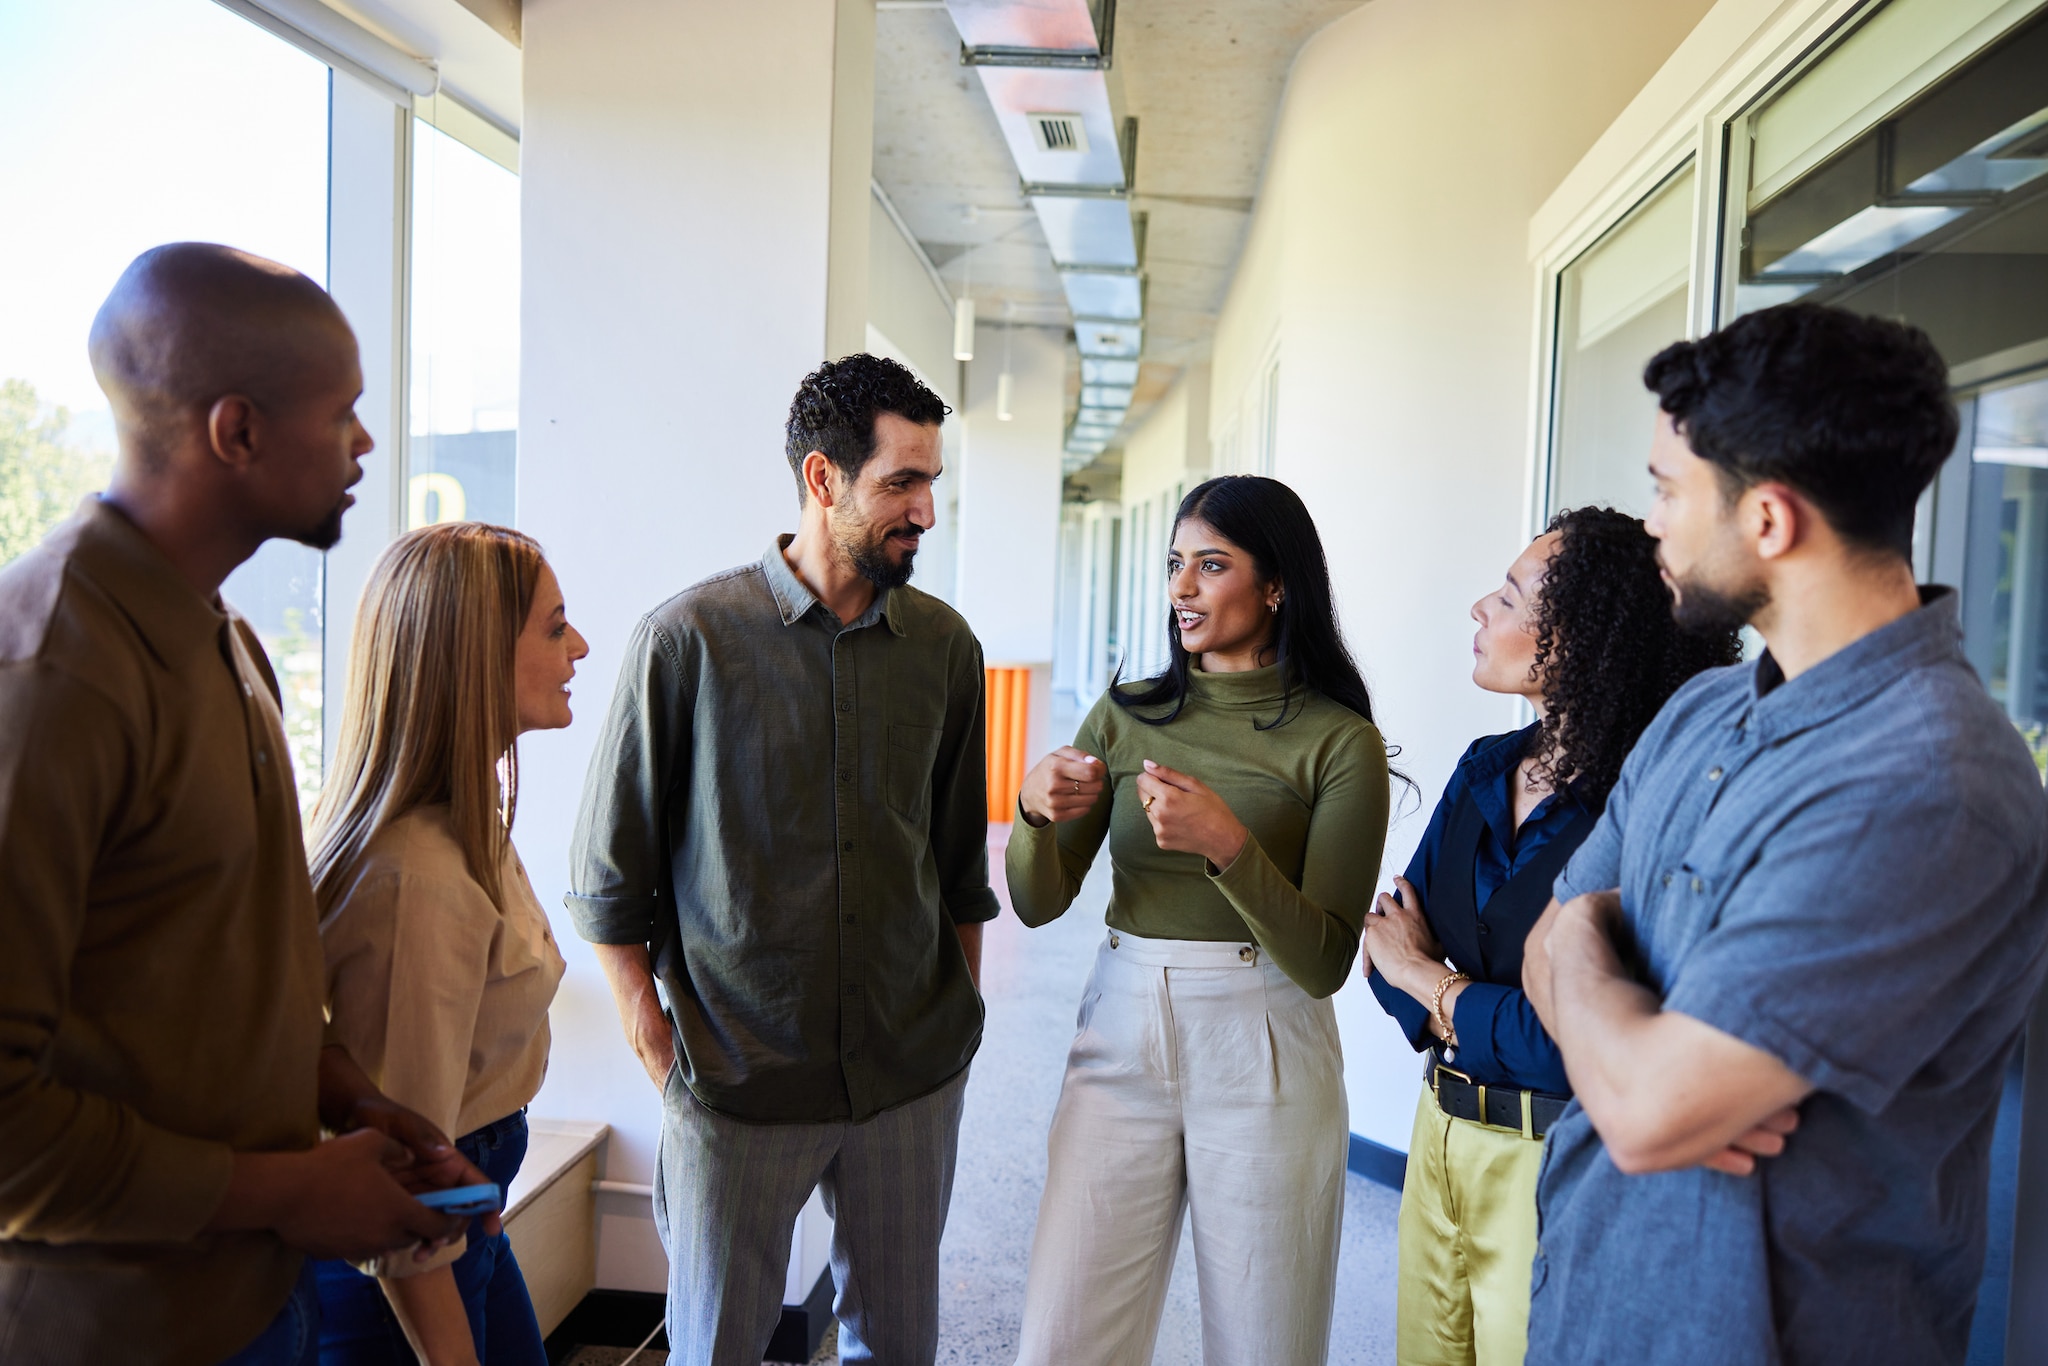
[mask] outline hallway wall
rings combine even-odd
[[[1380,723],[1421,796],[1396,797],[1398,818],[1387,843],[1386,872],[1402,870],[1455,761],[1474,737],[1516,725],[1515,706],[1469,684],[1469,604],[1496,583],[1525,540],[1535,320],[1527,251],[1530,215],[1707,11],[1703,0],[1375,0],[1312,38],[1295,63],[1249,238],[1215,335],[1209,430],[1247,450],[1247,422],[1263,427],[1272,359],[1279,359],[1273,471],[1306,499],[1325,538],[1348,636],[1367,673]],[[1355,1132],[1406,1149],[1419,1067],[1361,981],[1338,996]]]
[[[650,4],[643,0],[525,0],[524,19],[522,362],[518,496],[522,527],[542,541],[561,579],[570,616],[592,645],[574,684],[575,727],[524,742],[517,839],[537,895],[555,918],[569,970],[551,1013],[554,1061],[535,1111],[610,1123],[609,1179],[648,1182],[659,1125],[659,1097],[625,1043],[602,974],[561,911],[573,818],[627,637],[640,614],[710,573],[758,559],[777,532],[796,529],[797,493],[781,449],[783,421],[797,382],[823,359],[865,345],[870,185],[873,7],[864,0],[759,0],[744,6]],[[644,1195],[599,1196],[599,1285],[659,1290],[666,1270]],[[800,1234],[802,1265],[815,1277],[823,1252]]]

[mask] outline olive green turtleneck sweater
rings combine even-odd
[[[1114,871],[1108,925],[1144,937],[1208,941],[1252,940],[1305,991],[1320,999],[1337,991],[1349,972],[1378,880],[1389,809],[1389,780],[1385,744],[1376,726],[1318,693],[1296,693],[1287,724],[1261,732],[1279,714],[1281,690],[1277,666],[1243,673],[1211,674],[1190,670],[1190,694],[1178,718],[1163,727],[1144,724],[1106,695],[1099,699],[1076,735],[1075,747],[1104,761],[1109,777],[1103,798],[1082,818],[1038,828],[1018,819],[1006,855],[1007,880],[1016,914],[1029,926],[1048,924],[1072,903],[1107,834]],[[1218,875],[1199,854],[1161,851],[1143,812],[1135,783],[1146,758],[1197,778],[1217,792],[1251,834],[1239,856]]]

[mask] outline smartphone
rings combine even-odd
[[[477,1216],[495,1212],[501,1207],[502,1195],[500,1187],[492,1182],[473,1185],[435,1190],[418,1194],[414,1197],[422,1203],[447,1213],[462,1216]]]

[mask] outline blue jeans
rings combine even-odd
[[[544,1341],[508,1238],[483,1234],[480,1221],[471,1221],[465,1253],[451,1266],[469,1321],[479,1360],[487,1366],[547,1366]],[[320,1321],[319,1366],[412,1366],[417,1360],[379,1284],[341,1260],[317,1263]],[[509,1187],[523,1160],[529,1135],[523,1110],[457,1139],[457,1147],[503,1189]]]
[[[315,1263],[308,1258],[290,1297],[274,1319],[253,1342],[222,1362],[220,1366],[313,1366],[317,1363],[321,1309],[316,1283]]]

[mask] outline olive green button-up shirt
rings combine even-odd
[[[709,578],[654,609],[635,629],[585,788],[571,854],[569,909],[579,933],[593,943],[649,944],[675,1020],[682,1079],[711,1110],[751,1122],[858,1121],[934,1090],[965,1068],[981,1040],[982,1010],[954,924],[992,919],[999,907],[988,881],[982,651],[963,619],[944,603],[909,586],[881,593],[867,614],[845,626],[803,584],[783,558],[784,536],[756,563]]]

